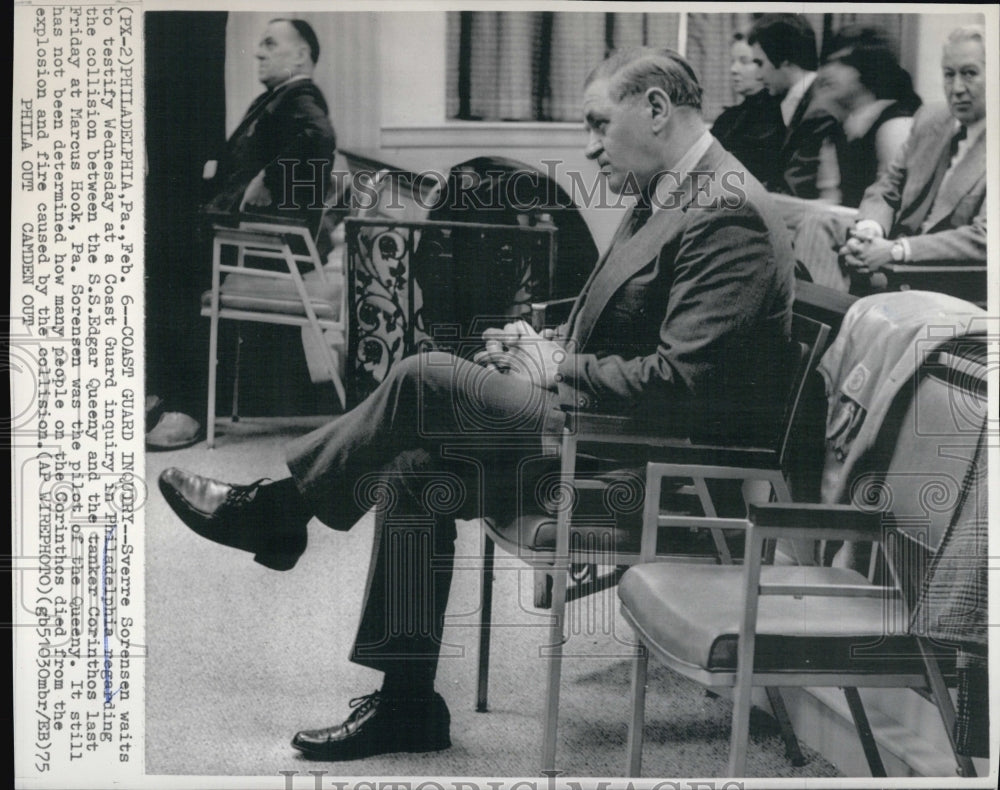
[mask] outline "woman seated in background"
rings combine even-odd
[[[752,50],[743,33],[736,33],[731,48],[731,63],[730,72],[733,91],[741,102],[724,110],[715,121],[711,132],[727,150],[740,160],[760,182],[768,183],[776,163],[776,153],[781,146],[785,130],[778,100],[769,94],[761,79],[758,66],[754,63]]]
[[[835,142],[840,175],[841,205],[857,208],[865,191],[888,166],[907,138],[914,114],[922,101],[913,89],[911,77],[898,63],[891,41],[882,29],[862,26],[846,26],[834,36],[817,75],[817,93],[832,112],[842,118],[842,133]]]

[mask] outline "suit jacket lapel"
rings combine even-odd
[[[783,149],[787,147],[801,124],[812,100],[814,81],[802,96],[785,131],[785,135],[782,147]]]
[[[288,82],[272,91],[266,91],[257,97],[248,109],[244,117],[230,139],[235,139],[239,136],[248,137],[254,133],[256,123],[265,112],[276,104],[291,87],[297,86],[306,80],[295,80]]]
[[[933,202],[927,221],[927,227],[932,228],[951,214],[960,200],[981,180],[985,178],[985,132],[974,142],[951,174],[947,176]]]
[[[567,337],[572,337],[577,319],[581,308],[597,276],[604,266],[609,256],[615,249],[626,234],[632,220],[634,209],[630,209],[623,218],[615,233],[609,246],[601,256],[590,273],[586,282],[575,300],[566,323],[568,330]]]
[[[577,352],[583,350],[598,319],[617,290],[658,255],[663,246],[678,233],[683,226],[686,212],[694,196],[689,174],[686,174],[677,191],[683,194],[680,205],[662,208],[654,213],[642,228],[632,237],[612,245],[602,265],[597,267],[587,289],[574,307],[575,320],[571,325],[571,339]],[[720,144],[715,141],[693,170],[711,172],[725,154]],[[632,217],[630,211],[626,223]]]

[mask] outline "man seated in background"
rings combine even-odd
[[[203,173],[210,198],[204,206],[208,226],[217,221],[234,221],[241,212],[263,215],[259,219],[279,218],[306,225],[317,240],[321,256],[330,250],[330,242],[318,233],[326,186],[333,163],[336,143],[325,99],[311,78],[321,49],[313,28],[303,20],[275,19],[268,24],[256,50],[257,76],[267,89],[252,102],[243,119],[229,139],[219,160],[206,162]],[[147,404],[147,448],[155,450],[179,449],[199,440],[201,425],[186,412],[200,411],[205,395],[205,343],[197,340],[207,334],[207,323],[200,315],[201,277],[189,277],[194,289],[178,283],[181,298],[174,300],[182,314],[174,312],[158,320],[153,307],[150,323],[155,336],[157,323],[166,323],[161,332],[185,350],[183,363],[175,362],[168,368],[156,361],[169,357],[151,346],[148,356],[150,371]],[[206,250],[205,261],[211,261],[211,253]]]
[[[589,138],[584,155],[597,163],[612,192],[638,198],[577,300],[567,323],[553,334],[538,335],[522,322],[485,333],[485,348],[473,361],[436,351],[410,356],[392,367],[379,387],[355,409],[290,444],[285,458],[292,476],[269,484],[231,485],[172,468],[160,475],[160,491],[181,520],[202,537],[253,553],[258,562],[274,569],[292,568],[307,545],[307,523],[315,516],[332,529],[349,530],[375,505],[375,537],[362,614],[351,660],[385,673],[380,691],[353,700],[354,711],[342,724],[296,733],[292,745],[311,759],[342,760],[395,751],[425,752],[450,747],[450,713],[434,687],[454,560],[457,519],[474,519],[499,496],[501,506],[516,507],[514,490],[540,490],[520,475],[534,458],[551,473],[551,446],[561,434],[569,409],[624,413],[655,421],[667,435],[758,441],[771,431],[782,401],[773,393],[785,383],[792,367],[791,320],[793,261],[783,222],[762,187],[709,133],[701,116],[701,88],[689,64],[673,51],[644,48],[615,53],[591,72],[585,84],[584,109]],[[317,613],[337,602],[317,590]],[[337,583],[360,585],[361,576]]]
[[[271,215],[300,222],[316,233],[328,179],[333,165],[336,141],[325,98],[312,79],[320,48],[315,32],[306,21],[294,19],[273,19],[261,38],[256,54],[258,79],[268,89],[253,101],[239,125],[230,137],[219,160],[206,163],[205,173],[211,198],[206,204],[205,211],[231,214],[244,211]]]
[[[763,82],[771,95],[780,98],[780,109],[785,128],[784,137],[775,153],[774,176],[764,185],[771,191],[806,199],[828,198],[835,194],[839,179],[833,142],[838,122],[815,97],[814,84],[818,60],[815,33],[807,20],[801,15],[787,14],[765,14],[753,24],[748,39]]]
[[[923,108],[914,119],[913,129],[899,154],[879,180],[866,191],[852,227],[845,230],[845,220],[818,215],[809,219],[809,233],[804,222],[797,237],[797,254],[816,282],[847,290],[852,275],[864,287],[881,268],[891,264],[986,265],[986,92],[984,30],[972,25],[953,30],[943,48],[942,67],[947,108]]]

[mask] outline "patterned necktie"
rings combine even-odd
[[[652,207],[649,203],[639,202],[633,209],[630,224],[630,231],[629,236],[634,236],[646,223],[652,215]]]

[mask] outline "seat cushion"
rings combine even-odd
[[[907,625],[901,603],[877,598],[854,598],[819,596],[780,596],[760,597],[755,654],[755,670],[786,669],[791,658],[797,667],[815,671],[922,671],[922,662],[910,636],[893,632],[904,631]],[[618,591],[622,606],[648,642],[691,666],[713,671],[734,671],[742,604],[742,567],[695,565],[665,562],[633,566],[623,576]],[[868,584],[866,577],[852,570],[826,567],[766,566],[762,570],[762,583],[829,584]]]
[[[229,274],[223,279],[220,290],[222,308],[271,313],[305,316],[305,310],[293,281],[272,279],[240,274]],[[318,318],[337,321],[340,317],[343,287],[340,275],[327,273],[327,282],[320,281],[318,272],[314,270],[302,276],[312,307]],[[203,312],[211,308],[212,291],[203,292],[201,300]]]
[[[642,469],[631,468],[603,471],[593,476],[610,487],[601,490],[586,488],[577,490],[573,506],[570,534],[570,551],[602,552],[610,556],[602,564],[616,564],[613,554],[639,554],[641,538],[644,482]],[[549,496],[559,493],[556,489],[546,492],[543,486],[523,486],[519,512],[512,512],[508,502],[487,504],[487,524],[494,536],[528,553],[550,553],[554,551],[559,509]],[[716,553],[710,533],[702,529],[663,529],[659,531],[657,550],[660,554],[701,555],[715,557]],[[682,494],[665,483],[661,501],[661,513],[700,515],[701,509],[695,496]],[[742,557],[742,530],[726,536],[733,556]]]

